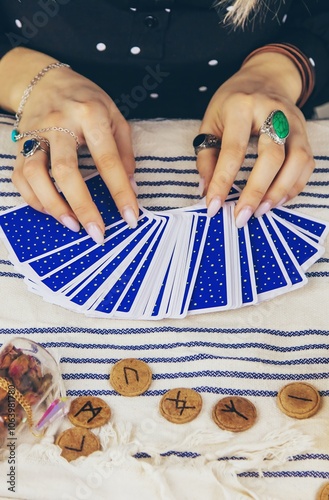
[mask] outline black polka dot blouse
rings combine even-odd
[[[22,46],[43,52],[71,65],[73,69],[94,81],[107,92],[127,119],[164,117],[171,118],[201,118],[213,94],[222,83],[238,70],[245,57],[256,48],[271,42],[287,42],[296,46],[308,57],[315,70],[316,84],[314,91],[303,110],[307,116],[314,106],[329,101],[329,0],[266,0],[266,6],[256,15],[251,15],[244,29],[233,27],[224,20],[228,9],[232,8],[229,2],[219,8],[213,8],[214,0],[5,0],[0,7],[0,23],[1,29],[0,56],[15,47]]]

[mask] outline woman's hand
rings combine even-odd
[[[87,145],[97,168],[109,189],[114,200],[122,216],[131,227],[136,227],[138,215],[138,206],[132,184],[135,165],[129,126],[109,96],[94,83],[69,68],[63,67],[53,69],[43,76],[33,89],[25,104],[19,130],[21,132],[52,127],[60,127],[69,129],[76,135],[80,143]],[[32,156],[25,158],[20,152],[27,137],[19,141],[17,158],[12,179],[16,187],[27,203],[36,209],[50,214],[63,224],[74,231],[79,231],[80,223],[97,243],[103,243],[105,229],[103,220],[79,172],[76,142],[72,135],[55,131],[38,134],[50,142],[50,160],[52,176],[65,197],[66,201],[59,194],[49,174],[49,157],[42,151],[38,150]],[[35,74],[50,63],[46,61]]]
[[[306,123],[302,113],[295,105],[301,91],[301,82],[298,70],[290,59],[283,55],[275,53],[262,53],[252,58],[232,77],[219,88],[209,104],[200,128],[200,133],[209,133],[220,137],[222,141],[220,153],[213,149],[204,149],[198,153],[197,166],[207,194],[206,198],[209,216],[215,215],[223,203],[244,160],[250,136],[256,135],[267,117],[273,110],[282,110],[288,119],[290,130],[285,145],[277,145],[267,134],[260,134],[258,141],[258,157],[246,185],[241,194],[235,212],[237,227],[243,227],[254,212],[256,216],[262,215],[272,208],[296,196],[305,186],[314,168],[314,161],[306,130]]]

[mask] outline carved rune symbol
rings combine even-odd
[[[78,452],[81,452],[83,449],[85,438],[85,436],[83,436],[82,439],[80,446],[80,448],[76,448],[65,446],[66,449]]]
[[[137,370],[133,368],[128,367],[124,367],[123,369],[125,378],[126,384],[129,385],[129,383],[127,371],[130,370],[135,373],[135,377],[137,382],[139,382],[139,375]]]
[[[301,397],[299,397],[292,395],[289,394],[288,397],[295,399],[296,399],[304,401],[312,402],[314,400],[310,399]]]
[[[182,415],[185,409],[192,409],[196,407],[194,406],[187,406],[186,398],[185,400],[181,399],[180,398],[179,400],[181,391],[177,391],[177,395],[176,398],[166,398],[166,400],[173,401],[175,402],[176,409],[181,410],[180,413],[180,415]]]
[[[224,406],[228,409],[221,409],[222,412],[235,413],[240,417],[246,420],[248,420],[248,418],[237,410],[235,407],[234,403],[231,399],[230,401],[230,405],[225,404]]]
[[[87,421],[88,424],[90,422],[101,412],[102,408],[103,407],[97,407],[95,408],[93,407],[91,402],[89,401],[87,401],[79,410],[74,416],[77,417],[80,413],[85,412],[91,412],[92,414],[92,415]]]

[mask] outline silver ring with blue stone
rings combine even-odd
[[[48,140],[44,138],[33,138],[26,140],[23,145],[23,149],[22,149],[21,153],[24,157],[28,157],[32,156],[35,152],[39,150],[43,152],[48,156],[49,154],[49,150],[50,144]],[[43,147],[42,146],[42,142],[43,143],[47,146],[48,150]]]
[[[202,150],[205,149],[211,148],[220,149],[221,147],[221,140],[216,136],[212,134],[199,134],[194,138],[193,143],[194,150],[196,155]]]
[[[263,133],[269,136],[275,143],[280,145],[284,145],[287,138],[289,134],[289,123],[283,111],[279,110],[273,110],[268,116],[261,127],[259,131],[259,135]]]

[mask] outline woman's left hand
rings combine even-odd
[[[236,225],[242,228],[253,214],[259,216],[297,195],[305,186],[314,168],[315,164],[307,135],[305,118],[295,104],[301,91],[301,81],[299,73],[293,62],[285,55],[274,53],[262,53],[252,58],[234,75],[221,86],[211,99],[200,127],[200,133],[213,134],[221,139],[221,150],[205,149],[198,152],[197,165],[207,196],[208,215],[213,216],[224,202],[229,191],[244,160],[250,136],[258,134],[260,128],[269,114],[274,110],[282,110],[289,121],[290,132],[284,145],[277,144],[266,134],[260,134],[258,141],[258,156],[248,180],[235,209]]]

